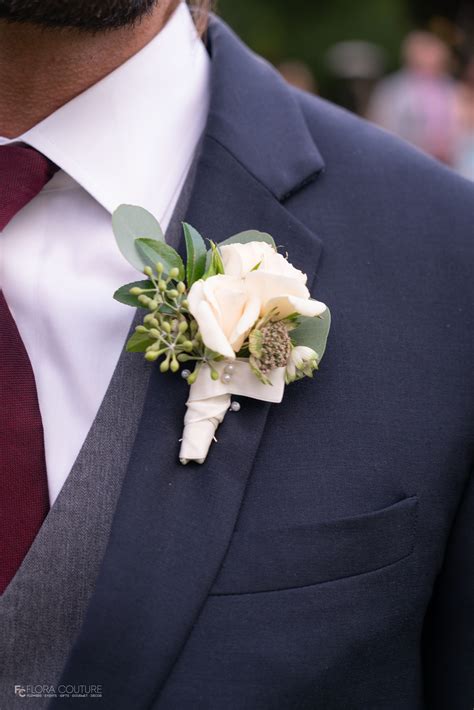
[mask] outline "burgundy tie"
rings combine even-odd
[[[16,572],[29,549],[49,509],[49,504],[42,423],[33,372],[28,355],[2,292],[0,290],[0,594],[4,591]],[[0,146],[0,232],[18,212],[37,195],[58,168],[44,156],[35,150],[20,144]]]

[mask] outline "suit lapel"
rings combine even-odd
[[[61,683],[101,684],[107,705],[118,710],[148,708],[162,689],[201,610],[224,557],[235,525],[261,439],[270,405],[245,398],[240,414],[229,413],[218,431],[218,442],[212,445],[206,464],[183,467],[177,461],[188,387],[181,378],[161,374],[154,367],[137,436],[114,519],[110,540],[85,622],[66,665]],[[303,120],[289,92],[265,65],[249,54],[221,23],[214,21],[210,33],[214,69],[212,106],[187,217],[206,237],[219,240],[244,229],[255,228],[267,231],[288,248],[293,263],[307,272],[311,283],[321,251],[320,240],[292,217],[278,200],[321,169],[322,161],[311,140],[302,140]],[[254,159],[258,150],[263,164],[271,151],[267,134],[253,137],[250,122],[259,122],[255,112],[262,112],[260,85],[271,94],[271,84],[286,118],[295,125],[301,145],[287,149],[280,171],[270,172]],[[248,96],[244,107],[231,104],[240,88]],[[53,701],[51,708],[67,706],[67,701]],[[223,126],[231,112],[233,117],[232,127]],[[279,129],[269,125],[269,133]]]

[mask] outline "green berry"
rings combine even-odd
[[[170,368],[173,373],[175,373],[179,370],[179,366],[180,367],[178,362],[175,358],[171,361]]]

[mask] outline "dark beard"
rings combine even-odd
[[[0,0],[0,19],[5,19],[11,22],[30,23],[47,28],[73,28],[85,30],[96,31],[119,28],[134,24],[153,9],[160,0]]]

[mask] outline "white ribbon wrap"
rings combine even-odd
[[[281,403],[285,386],[285,368],[279,368],[267,373],[272,385],[261,383],[252,371],[246,359],[214,363],[214,368],[219,372],[219,379],[212,380],[208,366],[202,366],[196,381],[190,388],[181,447],[179,456],[181,463],[186,464],[191,461],[204,463],[218,427],[222,422],[231,404],[231,395],[243,396],[272,403]],[[229,382],[223,382],[224,368],[231,363],[235,367]]]

